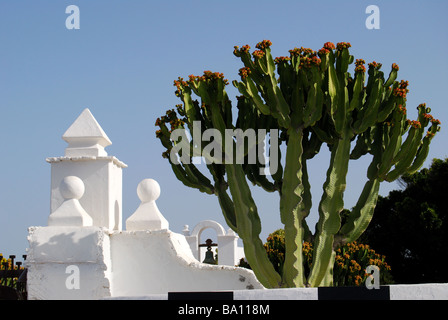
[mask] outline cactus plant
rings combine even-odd
[[[327,43],[317,52],[303,47],[290,50],[289,57],[272,58],[270,41],[264,40],[256,45],[256,49],[252,54],[248,45],[234,48],[234,54],[245,65],[239,71],[240,80],[232,82],[241,94],[237,100],[238,118],[233,122],[232,105],[225,89],[228,82],[221,73],[206,72],[201,76],[190,76],[186,82],[181,78],[175,81],[176,94],[183,102],[155,121],[158,128],[156,135],[166,149],[163,156],[168,159],[177,178],[185,185],[217,196],[226,222],[243,240],[246,258],[261,283],[267,287],[331,286],[336,247],[356,240],[368,226],[375,207],[381,181],[394,181],[402,174],[416,172],[425,161],[431,140],[440,128],[440,122],[429,115],[430,109],[424,104],[418,105],[418,120],[407,120],[406,100],[408,81],[397,81],[399,67],[394,63],[387,79],[381,69],[381,63],[371,62],[366,69],[364,60],[355,58],[349,53],[350,43]],[[247,180],[269,192],[278,192],[280,217],[284,225],[286,253],[282,276],[275,270],[267,257],[260,238],[261,222]],[[305,222],[311,210],[311,187],[309,182],[307,164],[320,150],[323,144],[328,145],[331,155],[327,175],[318,209],[319,219],[313,235]],[[235,155],[236,141],[229,133],[228,129],[255,130],[257,146],[269,154],[280,153],[280,145],[274,143],[277,138],[287,146],[283,163],[279,157],[270,178],[262,174],[264,163],[259,159],[248,161],[250,145],[246,147],[243,161],[238,162]],[[365,155],[370,155],[372,159],[367,171],[367,181],[355,206],[345,223],[341,225],[341,213],[344,208],[343,198],[349,162]],[[314,250],[312,267],[309,276],[305,277],[302,247],[305,240],[313,241]],[[193,163],[192,157],[205,154],[210,179]],[[199,141],[194,137],[204,133],[212,127],[220,133],[211,141]],[[177,129],[187,129],[193,136],[193,140],[171,135]],[[347,69],[354,63],[354,77]],[[423,130],[429,126],[426,136]],[[232,142],[231,148],[224,142]]]

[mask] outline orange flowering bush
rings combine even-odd
[[[269,259],[273,265],[276,271],[280,274],[282,274],[283,265],[285,258],[285,249],[284,230],[280,229],[273,233],[268,236],[267,241],[264,245]]]
[[[348,243],[336,250],[335,263],[333,278],[334,282],[334,286],[359,286],[365,283],[366,278],[370,275],[365,273],[367,266],[372,265],[378,266],[380,270],[380,284],[389,284],[393,282],[390,272],[391,268],[385,261],[385,256],[377,253],[367,245],[363,244],[359,244],[356,242]]]
[[[365,271],[368,265],[373,265],[378,266],[380,270],[380,284],[387,284],[393,283],[392,277],[390,273],[391,267],[385,262],[385,256],[377,253],[366,244],[360,244],[353,242],[344,245],[336,250],[333,278],[333,286],[362,286],[369,275]],[[284,230],[280,229],[269,235],[264,246],[267,252],[268,256],[276,271],[282,274],[285,257],[285,249]],[[303,251],[305,276],[307,276],[311,269],[313,257],[313,248],[312,243],[305,241],[302,247]],[[251,268],[242,258],[239,267]]]

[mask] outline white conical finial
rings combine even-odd
[[[54,212],[49,215],[48,222],[48,226],[93,226],[93,221],[89,214],[84,210],[79,201],[79,199],[83,196],[85,189],[83,181],[79,178],[75,176],[66,176],[61,182],[59,188],[61,194],[65,200]]]
[[[168,221],[163,216],[158,209],[155,201],[160,195],[160,187],[156,180],[150,179],[145,179],[140,182],[137,188],[137,193],[141,201],[140,205],[133,215],[126,220],[126,230],[131,231],[144,230],[148,230],[152,231],[168,229],[169,225]]]
[[[92,114],[89,109],[86,108],[64,134],[62,138],[69,144],[65,152],[65,156],[69,157],[90,156],[108,156],[104,148],[112,144],[110,140],[105,133]]]

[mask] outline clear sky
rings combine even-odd
[[[304,46],[318,51],[326,41],[352,43],[351,53],[354,57],[382,63],[386,75],[395,61],[400,67],[398,79],[408,80],[410,84],[407,105],[410,119],[416,119],[416,106],[425,101],[432,109],[432,114],[442,122],[442,130],[434,140],[428,159],[446,157],[448,142],[445,126],[448,122],[448,109],[446,100],[448,65],[448,39],[447,0],[378,0],[300,1],[204,0],[190,1],[98,0],[92,1],[66,0],[0,0],[0,182],[0,253],[22,256],[27,248],[27,227],[46,225],[50,205],[50,164],[45,162],[45,157],[62,156],[66,145],[61,136],[82,111],[87,106],[114,144],[105,150],[130,166],[123,173],[123,223],[140,204],[136,192],[137,185],[143,178],[153,178],[159,182],[162,192],[157,204],[160,210],[170,223],[170,230],[180,233],[186,223],[192,228],[201,220],[212,219],[224,224],[217,198],[186,187],[176,179],[167,162],[160,156],[164,150],[155,136],[155,119],[180,102],[174,94],[173,80],[209,70],[222,72],[230,81],[237,78],[241,62],[232,54],[234,45],[254,45],[264,39],[271,39],[273,56],[286,56],[289,49]],[[253,191],[263,223],[262,239],[280,226],[277,194],[268,194],[258,188]],[[346,209],[354,205],[364,182],[367,162],[351,162],[346,195]],[[310,173],[315,204],[319,200],[328,164],[328,153],[324,152],[310,162]],[[380,29],[366,29],[366,7],[373,4],[380,8]],[[80,30],[66,28],[66,8],[76,4],[80,10]],[[383,183],[380,193],[386,196],[390,190],[400,188],[396,183]],[[317,220],[316,204],[308,220],[311,228]],[[228,93],[232,99],[239,93],[229,84]]]

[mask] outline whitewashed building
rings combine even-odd
[[[240,290],[263,288],[251,270],[235,267],[237,263],[237,235],[230,231],[225,232],[223,227],[216,223],[208,221],[198,225],[191,234],[186,235],[173,232],[169,229],[169,223],[157,207],[156,201],[162,191],[156,180],[144,178],[136,188],[141,204],[127,220],[123,229],[122,220],[122,171],[128,166],[113,156],[109,156],[105,149],[111,142],[90,111],[86,108],[62,136],[68,144],[64,156],[47,158],[51,166],[51,208],[47,226],[29,227],[29,246],[26,264],[28,271],[28,299],[98,299],[118,297],[131,297],[182,291]],[[198,237],[203,229],[210,226],[218,231],[219,253],[219,262],[229,265],[210,265],[199,262],[197,254]]]

